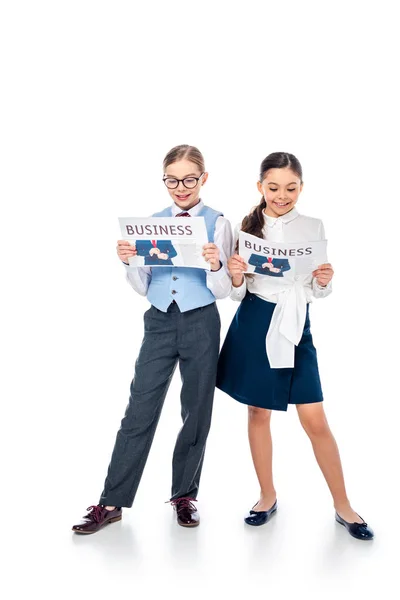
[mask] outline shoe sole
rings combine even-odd
[[[268,518],[264,523],[260,524],[253,523],[249,523],[245,521],[244,521],[246,525],[257,527],[259,527],[267,524],[270,520],[272,516],[276,513],[278,509],[276,508],[271,512],[269,517]]]
[[[102,528],[107,525],[121,520],[123,516],[118,516],[120,517],[115,517],[104,522],[97,530],[93,531],[84,531],[73,529],[72,530],[73,532],[78,534],[81,535],[88,535],[96,533]]]
[[[178,521],[177,520],[179,526],[190,528],[197,527],[200,523],[200,521],[197,522],[193,524],[185,524]]]
[[[339,521],[340,520],[335,519],[336,522],[344,527],[349,534],[354,538],[363,541],[370,541],[374,539],[374,537],[368,538],[359,537],[355,535],[349,530],[347,528],[344,524]]]

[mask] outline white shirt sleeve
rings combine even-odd
[[[126,279],[136,292],[143,296],[146,296],[150,282],[151,278],[151,267],[131,267],[125,263],[121,263],[124,265],[126,272]]]
[[[320,286],[315,278],[313,276],[312,283],[312,293],[315,298],[322,298],[326,297],[332,293],[332,280],[325,286]],[[324,226],[322,221],[320,221],[319,234],[319,240],[326,240]]]
[[[231,226],[229,221],[223,217],[219,216],[216,222],[214,238],[214,242],[219,249],[220,253],[220,260],[222,264],[221,268],[217,271],[207,271],[206,284],[209,290],[212,292],[216,299],[221,299],[229,296],[231,288],[231,279],[226,267],[228,259],[229,259],[233,252],[233,239]]]

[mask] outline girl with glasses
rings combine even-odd
[[[72,529],[78,534],[92,534],[105,525],[121,519],[122,507],[132,507],[168,389],[175,369],[178,363],[182,382],[181,399],[181,412],[183,423],[177,439],[172,462],[172,489],[170,501],[176,511],[178,524],[187,527],[196,527],[199,523],[199,515],[195,503],[198,493],[207,437],[210,427],[220,340],[220,319],[215,300],[229,296],[232,282],[225,266],[232,251],[232,233],[230,224],[221,213],[205,205],[199,195],[208,178],[202,154],[194,146],[182,145],[172,149],[164,159],[164,182],[172,203],[165,209],[152,215],[158,217],[204,217],[209,241],[203,248],[203,255],[210,264],[211,270],[168,266],[163,268],[129,267],[128,258],[137,254],[137,249],[124,240],[118,241],[117,252],[126,270],[127,279],[136,292],[147,297],[151,305],[144,315],[144,336],[139,355],[136,361],[134,378],[131,385],[129,401],[117,435],[103,491],[97,504],[89,507],[89,513]]]

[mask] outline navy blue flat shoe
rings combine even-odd
[[[350,534],[354,537],[358,539],[365,540],[370,540],[374,538],[374,533],[372,529],[368,525],[365,521],[362,523],[353,522],[355,523],[350,523],[341,518],[339,514],[336,511],[335,516],[336,521],[345,527]]]
[[[259,526],[265,524],[276,511],[277,509],[277,499],[270,509],[266,511],[258,511],[250,510],[248,516],[244,520],[246,524],[254,526]]]

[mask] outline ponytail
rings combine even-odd
[[[253,208],[249,215],[244,218],[241,225],[241,230],[246,233],[253,235],[260,238],[263,238],[262,230],[265,224],[263,212],[267,205],[263,195],[261,199],[257,206]],[[238,252],[238,243],[237,241],[236,248],[236,252]]]

